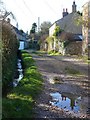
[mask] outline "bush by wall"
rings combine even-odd
[[[0,23],[1,25],[2,23],[2,91],[3,95],[6,95],[8,91],[9,91],[12,86],[12,82],[14,75],[16,65],[17,53],[18,48],[19,44],[18,40],[17,39],[16,34],[13,28],[10,24],[5,21],[1,22]]]

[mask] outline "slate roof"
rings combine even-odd
[[[74,13],[71,13],[64,17],[60,19],[55,22],[56,24],[56,25],[60,26],[60,28],[64,30],[66,32],[77,34],[82,34],[82,25],[77,25],[75,21],[79,16],[80,18],[80,15],[76,12],[72,12]]]
[[[18,31],[18,27],[17,29],[14,25],[13,27],[17,34],[18,32],[18,34],[23,36],[26,37],[26,33],[23,32],[23,34],[19,29]]]

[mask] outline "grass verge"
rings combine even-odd
[[[3,118],[32,118],[34,117],[34,113],[33,109],[35,104],[34,104],[36,99],[38,95],[42,89],[42,78],[35,65],[35,63],[31,56],[26,52],[22,52],[22,55],[24,67],[24,77],[19,83],[17,87],[13,88],[13,89],[7,96],[7,98],[3,98]]]

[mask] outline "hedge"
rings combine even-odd
[[[12,25],[11,25],[5,21],[1,22],[0,23],[1,25],[2,23],[2,92],[3,94],[1,95],[6,95],[9,90],[11,89],[12,85],[12,83],[15,71],[17,58],[17,52],[19,44],[18,40],[17,39],[16,34],[14,30]]]

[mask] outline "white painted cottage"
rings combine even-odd
[[[28,39],[27,34],[23,32],[20,30],[17,29],[19,28],[14,27],[15,32],[16,30],[17,38],[19,39],[20,43],[19,50],[23,50],[27,48],[28,48],[29,44],[28,43]]]

